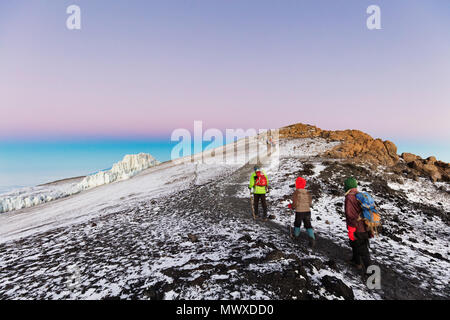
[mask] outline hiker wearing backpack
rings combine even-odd
[[[292,197],[292,204],[289,204],[289,208],[295,210],[294,235],[295,238],[299,238],[302,222],[307,232],[309,237],[309,243],[311,247],[315,247],[315,237],[311,222],[311,211],[312,197],[308,190],[305,189],[306,184],[306,180],[299,176],[296,180],[295,185],[296,189]]]
[[[372,235],[369,233],[365,223],[361,217],[362,211],[361,205],[357,198],[358,193],[356,178],[347,178],[344,183],[345,193],[345,212],[348,235],[353,254],[350,263],[360,270],[365,270],[371,263],[369,249],[369,239]]]
[[[254,203],[253,201],[254,210],[254,214],[256,218],[259,214],[258,209],[260,200],[261,201],[263,212],[262,218],[267,220],[267,209],[266,194],[269,190],[268,178],[265,172],[261,168],[257,164],[254,168],[254,171],[251,176],[248,188],[252,191],[253,189]]]

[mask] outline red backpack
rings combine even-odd
[[[257,171],[256,174],[256,178],[255,185],[258,186],[264,187],[267,186],[267,180],[264,174],[261,173],[261,171]]]

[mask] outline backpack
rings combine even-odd
[[[256,174],[255,181],[255,185],[258,186],[263,187],[267,186],[267,180],[264,174],[261,173],[261,171],[257,171]]]
[[[355,195],[362,208],[362,213],[360,219],[364,221],[367,227],[372,234],[378,235],[378,229],[381,225],[381,217],[373,199],[368,193],[364,192],[360,192]]]

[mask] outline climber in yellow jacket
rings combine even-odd
[[[263,213],[262,217],[264,220],[267,219],[267,209],[266,194],[269,190],[269,184],[267,176],[265,172],[261,170],[260,166],[256,165],[252,174],[250,178],[249,186],[248,188],[252,191],[253,189],[254,201],[253,205],[254,207],[254,212],[255,216],[259,215],[258,209],[260,200],[263,208]]]

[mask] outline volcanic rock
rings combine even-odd
[[[361,131],[357,130],[331,131],[322,130],[314,126],[302,124],[298,124],[286,127],[280,129],[280,136],[284,138],[311,138],[320,137],[332,141],[340,141],[340,144],[325,154],[327,157],[336,158],[353,159],[371,163],[390,166],[394,165],[398,162],[397,147],[390,141],[383,141],[380,139],[374,139],[369,135]]]
[[[321,280],[322,283],[326,290],[336,295],[336,296],[340,296],[344,298],[346,300],[354,300],[354,295],[353,290],[346,285],[343,281],[335,277],[330,276],[326,275]]]
[[[312,125],[298,123],[280,129],[280,137],[285,139],[304,138],[322,138],[331,141],[339,141],[341,143],[323,154],[323,156],[340,159],[345,159],[353,161],[366,163],[370,165],[375,169],[379,165],[390,167],[392,172],[402,177],[403,173],[409,178],[418,181],[420,177],[425,177],[435,181],[450,181],[450,164],[439,161],[433,155],[424,160],[421,157],[411,153],[402,153],[400,157],[397,154],[397,148],[395,144],[388,140],[375,139],[363,132],[358,130],[345,130],[331,131],[323,130]],[[394,177],[393,181],[403,181]],[[398,161],[401,157],[404,162]]]

